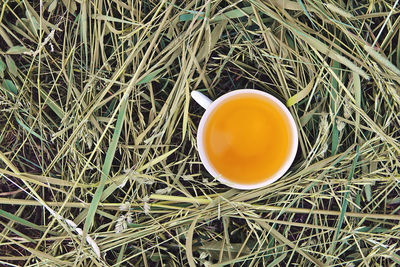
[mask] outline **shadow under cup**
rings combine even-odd
[[[228,93],[219,98],[208,107],[200,122],[197,139],[200,157],[208,172],[221,182],[234,188],[243,189],[252,189],[265,186],[279,179],[288,169],[292,163],[297,152],[298,138],[296,126],[293,118],[287,108],[277,99],[271,95],[261,91],[249,89],[243,89]]]

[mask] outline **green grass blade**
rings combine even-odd
[[[348,176],[347,183],[344,196],[343,197],[343,201],[341,209],[341,213],[339,219],[337,228],[337,232],[335,236],[335,241],[340,233],[340,230],[342,226],[344,218],[344,216],[346,212],[348,204],[348,197],[350,192],[349,187],[351,180],[353,179],[355,168],[357,164],[359,156],[359,146],[357,146],[356,149],[356,153],[355,158],[352,164],[351,169]]]
[[[30,52],[30,49],[27,48],[22,46],[14,46],[10,48],[9,48],[6,53],[6,54],[13,55],[18,55],[22,54],[26,52]]]
[[[47,140],[45,139],[40,135],[34,131],[23,122],[17,117],[15,117],[15,119],[20,126],[28,132],[28,134],[32,134],[34,136],[38,138],[44,142],[47,142]]]
[[[197,17],[197,20],[205,19],[204,18],[203,16],[199,16],[196,14],[183,14],[179,16],[179,21],[183,22],[186,21],[191,21],[195,18]],[[203,12],[199,14],[204,14]]]
[[[13,221],[21,225],[44,232],[47,228],[43,226],[39,226],[26,220],[21,218],[1,209],[0,210],[0,216],[5,218],[11,221]]]
[[[357,146],[356,149],[356,153],[348,176],[347,183],[345,190],[342,203],[340,215],[338,220],[337,227],[332,245],[330,247],[330,256],[334,252],[335,248],[343,223],[345,214],[347,210],[348,202],[348,197],[350,192],[350,188],[349,188],[351,180],[353,179],[355,168],[357,164],[360,153],[359,152],[359,146]]]
[[[107,151],[103,166],[99,185],[96,190],[91,202],[85,222],[84,227],[84,232],[88,232],[93,224],[94,217],[102,195],[106,182],[108,176],[111,168],[112,162],[114,158],[115,152],[117,148],[118,142],[121,132],[126,112],[128,100],[125,96],[121,101],[122,101],[119,112],[117,121],[115,127],[111,142]]]
[[[6,61],[6,64],[10,73],[15,76],[19,75],[18,74],[18,69],[15,62],[10,56],[6,55],[5,57]]]
[[[18,236],[31,242],[35,244],[38,243],[33,239],[28,236],[29,235],[24,234],[17,230],[13,228],[2,222],[0,222],[1,225],[8,230],[12,232]]]
[[[312,18],[304,4],[302,0],[297,0],[297,1],[306,15],[309,20],[312,24],[314,28],[317,28]]]
[[[137,85],[145,84],[150,82],[160,73],[165,69],[163,68],[159,68],[161,69],[158,69],[150,73],[144,77],[144,78],[139,81],[138,81]]]
[[[332,138],[331,149],[331,154],[334,155],[338,152],[337,151],[339,140],[339,132],[337,128],[336,117],[336,116],[338,109],[337,96],[338,98],[339,89],[338,82],[335,77],[332,77],[332,81],[331,104],[331,111],[334,115],[332,120],[333,120]],[[339,62],[335,61],[334,61],[332,66],[333,70],[333,71],[336,75],[336,77],[340,77],[340,66]]]
[[[228,11],[220,15],[218,15],[211,19],[212,22],[218,22],[223,20],[230,19],[240,18],[246,16],[248,16],[254,13],[252,7],[246,7],[238,9],[240,8],[238,8],[230,11]]]
[[[11,80],[5,79],[2,84],[3,88],[9,92],[7,93],[11,93],[15,96],[18,95],[18,90],[14,84]]]
[[[6,65],[2,59],[0,57],[0,78],[3,79],[4,77],[4,73],[6,69]]]
[[[45,100],[43,105],[45,105],[47,104],[55,113],[60,119],[63,119],[65,115],[64,112],[58,104],[43,90],[41,88],[41,94]]]

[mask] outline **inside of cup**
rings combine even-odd
[[[292,163],[297,150],[297,130],[294,121],[286,107],[278,100],[269,94],[256,90],[238,90],[227,94],[215,101],[206,112],[203,117],[199,126],[198,139],[199,150],[201,159],[207,171],[221,182],[231,187],[243,189],[251,189],[261,187],[271,183],[277,180],[285,173]],[[230,101],[242,101],[247,96],[255,97],[272,106],[279,111],[287,124],[287,131],[292,135],[289,139],[290,147],[285,157],[277,170],[265,176],[260,176],[254,183],[244,176],[246,171],[238,175],[239,179],[236,177],[231,177],[228,175],[243,167],[233,161],[231,165],[229,156],[234,156],[234,152],[226,154],[228,172],[223,172],[213,163],[213,159],[209,156],[205,139],[207,135],[207,128],[213,119],[217,112],[221,112],[222,106]],[[242,118],[245,129],[235,129],[241,134],[242,130],[245,132],[247,130],[251,132],[252,118],[242,116]],[[215,122],[217,124],[227,124],[232,113],[227,112],[228,115],[223,114],[219,121]],[[266,156],[263,160],[267,159],[273,161],[277,155],[272,155],[271,151],[265,150]],[[253,161],[255,162],[259,159],[255,158],[246,164],[252,165]],[[276,140],[269,140],[269,145],[273,144]],[[247,140],[250,145],[253,140]],[[274,152],[279,154],[279,148]],[[219,144],[214,142],[215,145],[222,146]],[[253,120],[256,124],[258,120]],[[238,145],[244,145],[239,142]],[[229,173],[229,169],[233,170]],[[266,123],[269,123],[267,118]],[[278,136],[274,138],[279,138],[279,134]]]

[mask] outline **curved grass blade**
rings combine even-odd
[[[314,87],[315,82],[315,79],[312,79],[312,80],[305,88],[288,99],[286,104],[288,108],[294,105],[306,97],[311,91]]]

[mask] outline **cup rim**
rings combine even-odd
[[[220,182],[233,188],[247,190],[260,188],[268,185],[276,181],[285,174],[292,164],[296,155],[298,147],[298,133],[296,124],[293,117],[285,105],[279,100],[271,94],[255,89],[240,89],[226,93],[214,101],[211,104],[206,110],[202,117],[198,127],[197,140],[198,149],[201,161],[208,172]],[[280,169],[269,178],[262,182],[254,184],[241,184],[230,181],[217,172],[212,166],[205,152],[203,141],[204,127],[210,114],[225,100],[240,94],[256,94],[267,98],[279,106],[286,116],[289,122],[292,135],[292,142],[291,149],[287,158],[287,159]]]

